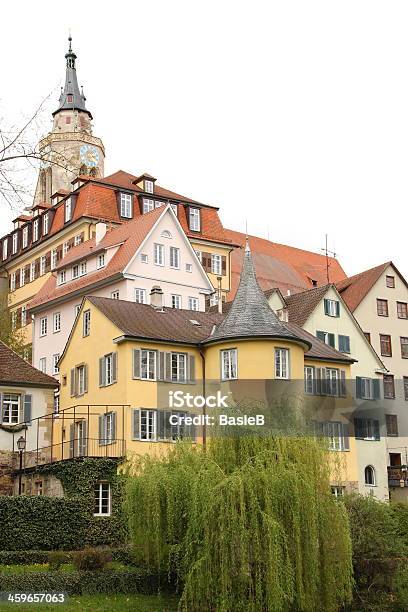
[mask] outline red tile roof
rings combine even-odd
[[[249,243],[251,250],[258,280],[261,286],[265,290],[278,287],[285,297],[289,289],[293,293],[307,290],[313,286],[312,279],[319,285],[327,284],[326,256],[290,246],[278,244],[255,236],[249,236]],[[233,299],[239,283],[243,257],[243,249],[235,249],[232,254],[232,290],[227,299]],[[337,259],[329,257],[329,277],[331,282],[335,283],[347,277]],[[244,247],[246,238],[245,234],[231,230],[225,229],[225,233],[228,238]]]
[[[36,369],[18,355],[4,343],[0,341],[0,384],[33,386],[52,387],[58,387],[58,382],[53,378]]]
[[[349,309],[353,312],[384,272],[390,265],[393,265],[392,262],[387,262],[380,265],[340,281],[336,283],[337,288]]]
[[[288,313],[289,321],[301,326],[305,324],[309,317],[326,294],[331,285],[323,285],[323,286],[310,289],[304,292],[301,292],[285,297]]]

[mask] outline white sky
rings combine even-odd
[[[72,0],[67,4],[44,1],[36,3],[21,1],[2,5],[1,66],[0,105],[7,119],[20,113],[28,116],[51,90],[55,90],[50,110],[56,109],[59,85],[63,82],[68,31],[71,27],[80,85],[84,85],[89,110],[94,114],[94,134],[102,138],[106,148],[106,174],[121,169],[137,174],[145,170],[155,176],[162,185],[206,203],[218,205],[224,226],[244,232],[247,219],[249,232],[279,242],[317,251],[324,246],[325,232],[347,273],[352,274],[390,259],[408,276],[407,232],[408,168],[408,5],[406,1],[380,2],[373,0],[229,1],[154,0],[89,4]],[[12,212],[0,209],[0,236],[9,231]]]

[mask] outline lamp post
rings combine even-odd
[[[17,441],[17,445],[19,452],[19,495],[21,495],[22,491],[22,473],[23,457],[23,453],[26,447],[26,441],[24,436],[20,436],[20,437]]]

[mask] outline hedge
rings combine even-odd
[[[66,572],[62,571],[40,572],[32,572],[13,574],[0,574],[0,592],[61,592],[71,595],[79,595],[131,593],[153,594],[168,584],[166,578],[142,569],[133,569],[131,570],[110,570]]]
[[[21,565],[44,564],[48,563],[48,556],[50,551],[46,550],[0,550],[0,565]],[[125,565],[134,566],[136,563],[132,549],[126,546],[113,548],[105,548],[111,554],[112,560],[122,563]],[[71,551],[65,551],[69,560]]]

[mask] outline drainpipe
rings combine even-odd
[[[222,281],[222,277],[220,276],[217,277],[218,285],[217,291],[218,299],[218,311],[221,315],[222,313],[222,308],[223,310],[222,301],[222,284],[221,286]]]
[[[202,349],[200,349],[200,354],[202,362],[202,394],[205,399],[206,396],[206,368],[205,355]],[[206,404],[204,403],[202,411],[203,419],[203,445],[204,451],[206,450],[207,438],[207,432],[206,417],[207,415]]]

